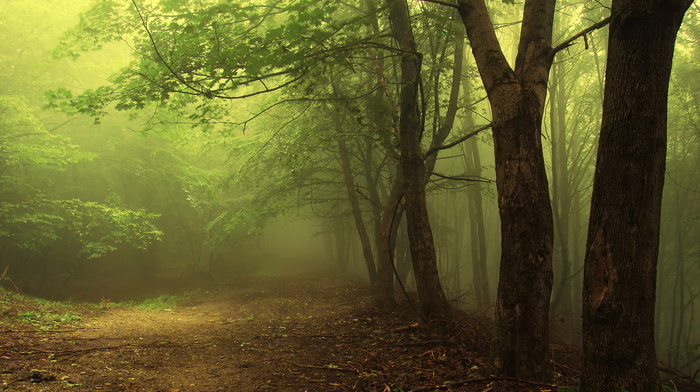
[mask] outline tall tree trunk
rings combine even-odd
[[[370,283],[374,287],[377,282],[377,272],[371,245],[371,241],[365,225],[355,187],[348,148],[346,143],[345,138],[339,130],[337,141],[343,174],[344,184],[346,188],[351,206],[351,210],[355,225],[357,231],[361,242],[363,256]]]
[[[665,168],[668,87],[676,35],[684,14],[692,1],[686,0],[613,0],[609,39],[603,114],[594,183],[584,271],[583,324],[583,354],[584,362],[581,384],[581,392],[599,392],[627,390],[643,392],[656,392],[660,390],[654,341],[654,321],[656,270],[659,247],[660,212]]]
[[[483,83],[488,94],[493,115],[493,135],[502,247],[496,311],[496,366],[500,374],[543,381],[550,377],[549,350],[549,305],[552,283],[552,251],[553,233],[552,212],[541,141],[541,125],[549,70],[554,53],[550,46],[555,0],[529,0],[525,2],[521,33],[514,71],[510,67],[500,47],[484,0],[459,0],[459,11],[466,29]]]
[[[573,185],[570,184],[567,133],[567,125],[566,110],[567,106],[566,85],[561,64],[557,64],[552,69],[550,75],[550,117],[551,165],[553,215],[556,231],[555,240],[556,248],[553,257],[553,262],[558,268],[558,277],[555,284],[551,304],[551,310],[560,321],[562,325],[561,337],[572,332],[573,318],[573,305],[571,288],[572,273],[570,247],[571,243],[570,232],[571,202],[572,198],[571,191]]]
[[[387,0],[393,35],[401,51],[401,82],[399,130],[400,162],[405,182],[405,205],[411,253],[417,290],[422,312],[427,319],[451,317],[451,310],[441,286],[438,273],[434,240],[429,221],[426,203],[425,184],[426,175],[424,157],[421,146],[422,125],[418,93],[420,82],[421,56],[418,52],[413,36],[406,0]]]
[[[482,186],[480,182],[476,180],[467,190],[470,231],[470,244],[472,268],[472,279],[478,310],[485,311],[492,306],[492,297],[488,274],[488,259],[486,235],[486,228],[483,205]],[[461,144],[462,157],[467,174],[477,179],[482,177],[482,167],[478,139],[474,137]],[[469,78],[463,77],[462,86],[464,99],[468,104],[472,102],[472,85]],[[473,113],[469,111],[465,115],[464,125],[467,130],[476,129]]]

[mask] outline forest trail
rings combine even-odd
[[[377,312],[371,305],[368,287],[339,279],[296,276],[280,277],[253,277],[209,289],[188,303],[169,310],[141,310],[136,308],[108,307],[94,315],[87,315],[76,327],[50,331],[11,330],[5,332],[0,345],[0,390],[23,391],[62,391],[66,390],[191,392],[196,391],[390,391],[429,390],[453,381],[452,390],[485,390],[489,379],[482,381],[486,360],[448,337],[431,335],[408,317]]]

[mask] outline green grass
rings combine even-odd
[[[135,308],[142,310],[160,311],[169,311],[178,306],[178,303],[181,301],[180,297],[172,295],[160,295],[160,296],[152,298],[147,299],[136,305]]]
[[[56,328],[64,324],[77,322],[81,320],[81,316],[70,313],[53,313],[50,311],[36,311],[35,310],[23,312],[18,314],[17,319],[18,322],[26,324],[32,324],[40,329],[49,329]]]
[[[24,325],[28,324],[32,325],[38,329],[44,330],[57,328],[64,324],[79,322],[81,318],[76,308],[73,304],[69,304],[22,295],[0,287],[0,316],[4,324],[13,325]]]
[[[114,307],[122,307],[150,311],[170,311],[178,306],[192,301],[204,295],[204,290],[190,291],[178,296],[165,294],[138,302],[132,301],[115,303],[105,300],[99,303],[90,304],[82,303],[69,303],[42,299],[16,293],[7,289],[0,287],[0,324],[13,326],[30,325],[39,330],[46,330],[55,329],[67,324],[72,324],[80,322],[83,315],[93,313],[96,308],[102,310]]]
[[[175,308],[182,305],[197,299],[205,294],[205,291],[201,289],[197,289],[197,290],[186,292],[180,295],[173,295],[165,294],[155,297],[146,299],[142,301],[130,301],[116,302],[104,301],[99,303],[93,305],[100,308],[120,307],[151,311],[170,311]]]

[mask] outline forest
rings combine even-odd
[[[113,324],[98,324],[114,336],[135,327],[112,313],[114,302],[162,293],[158,289],[197,290],[196,307],[170,310],[193,323],[217,313],[216,330],[202,331],[180,348],[223,336],[249,333],[259,338],[264,321],[289,331],[265,336],[257,350],[248,338],[232,345],[244,355],[260,354],[232,367],[245,369],[260,361],[272,366],[290,349],[292,331],[336,336],[307,358],[286,356],[301,387],[288,381],[222,381],[222,385],[144,386],[110,379],[101,381],[103,390],[427,391],[431,390],[700,391],[700,250],[700,4],[691,0],[609,0],[590,2],[543,0],[246,0],[3,0],[0,9],[0,199],[0,331],[1,390],[62,390],[85,385],[30,370],[27,377],[5,378],[35,366],[13,358],[43,351],[17,348],[28,331],[11,323],[30,298],[59,304],[92,302]],[[452,368],[452,373],[420,380],[409,357]],[[412,356],[394,349],[449,339],[451,343]],[[141,316],[159,326],[175,313],[156,312]],[[478,367],[482,373],[472,381],[445,381]],[[88,351],[73,343],[61,352],[69,356]],[[134,342],[125,340],[109,350],[133,349]],[[349,351],[320,365],[314,358]],[[378,330],[387,332],[375,340],[357,337]],[[275,312],[260,310],[263,292]],[[383,317],[405,317],[401,328]],[[379,345],[372,352],[351,339]],[[153,351],[160,350],[165,338],[154,338]],[[261,380],[275,372],[257,368]],[[209,362],[194,359],[206,374]],[[388,367],[370,371],[373,361]],[[311,316],[292,320],[308,308]],[[560,358],[564,346],[571,364]],[[296,291],[287,299],[284,286]],[[42,382],[59,381],[55,389]]]

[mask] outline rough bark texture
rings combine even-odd
[[[451,317],[451,310],[442,289],[438,273],[436,253],[433,236],[429,221],[426,203],[425,186],[426,175],[424,157],[420,144],[422,127],[418,90],[420,82],[421,56],[417,51],[412,31],[406,0],[387,0],[392,31],[401,52],[401,86],[400,101],[399,140],[401,154],[400,162],[405,182],[405,207],[410,245],[417,291],[423,315],[429,319]]]
[[[654,310],[661,202],[665,171],[667,94],[676,34],[690,1],[648,0],[643,1],[613,0],[610,29],[603,114],[593,191],[584,273],[583,324],[583,344],[584,366],[581,381],[581,392],[628,391],[660,391],[654,342]]]
[[[511,69],[504,56],[495,35],[494,28],[483,0],[459,0],[459,11],[471,43],[474,56],[492,108],[497,191],[501,224],[501,259],[497,297],[496,354],[495,363],[499,373],[510,376],[544,381],[550,377],[549,334],[549,305],[552,283],[552,252],[553,234],[552,213],[541,141],[541,124],[549,70],[553,55],[550,45],[554,10],[554,0],[526,0],[515,70]]]

